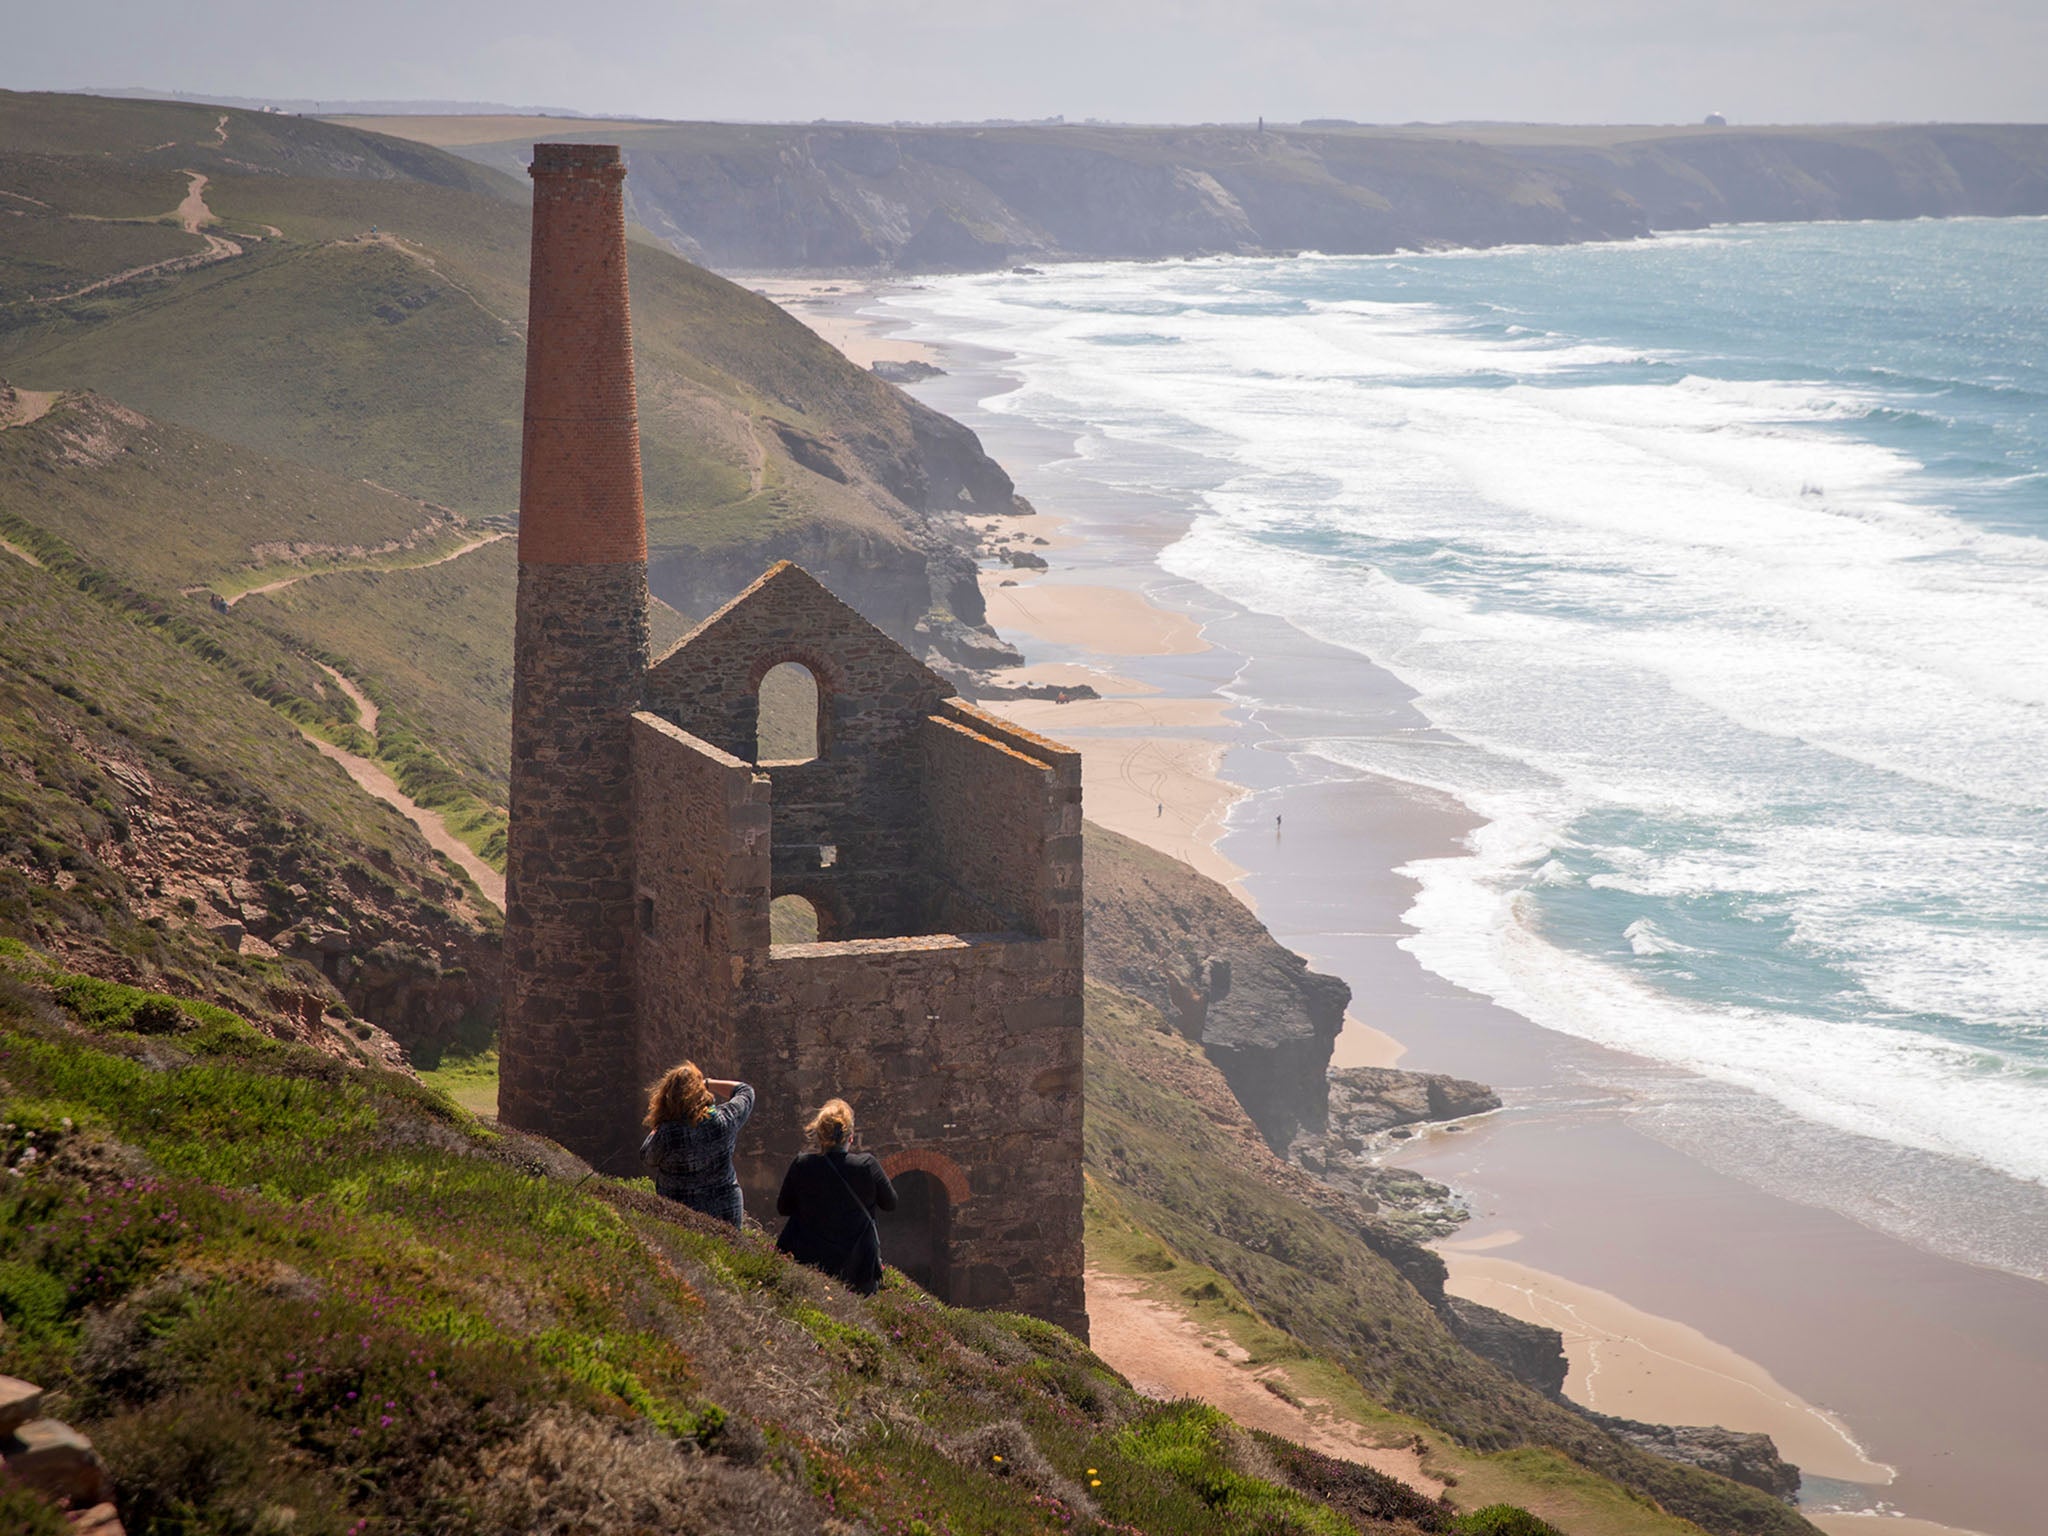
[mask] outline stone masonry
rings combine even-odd
[[[507,1124],[548,1134],[607,1172],[632,1173],[633,1126],[620,1111],[622,1085],[633,1082],[633,827],[630,798],[630,716],[640,699],[648,655],[645,533],[627,292],[622,162],[615,146],[538,145],[533,164],[534,212],[520,518],[505,949],[507,990],[501,1036],[500,1112]]]
[[[907,1198],[884,1228],[884,1253],[947,1301],[1028,1311],[1085,1334],[1081,1220],[1082,1044],[1081,814],[1079,754],[984,713],[795,565],[780,563],[649,667],[645,547],[625,284],[622,167],[613,147],[537,145],[533,279],[521,517],[501,1112],[509,1123],[552,1136],[605,1170],[629,1172],[646,1084],[680,1058],[754,1083],[761,1099],[737,1158],[750,1212],[766,1218],[807,1114],[835,1094],[855,1104],[863,1144],[881,1157]],[[818,692],[818,754],[804,761],[759,760],[760,685],[771,668],[794,661],[810,671]],[[782,896],[803,896],[819,914],[821,943],[773,944],[769,908]]]

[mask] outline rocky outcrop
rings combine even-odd
[[[1328,1111],[1322,1128],[1305,1123],[1297,1132],[1289,1154],[1302,1166],[1340,1188],[1386,1193],[1405,1179],[1426,1185],[1419,1175],[1381,1166],[1380,1159],[1390,1142],[1411,1135],[1410,1127],[1422,1123],[1455,1120],[1501,1107],[1499,1096],[1483,1084],[1447,1076],[1377,1068],[1346,1068],[1328,1073]],[[1463,1217],[1463,1208],[1454,1201],[1429,1199],[1419,1189],[1396,1201],[1409,1215],[1401,1224],[1410,1236],[1422,1238],[1446,1235]]]
[[[1421,1123],[1454,1120],[1501,1108],[1500,1096],[1486,1085],[1445,1075],[1379,1068],[1344,1068],[1330,1072],[1329,1128],[1332,1139],[1340,1135],[1360,1141],[1386,1131]]]
[[[1305,960],[1278,943],[1252,912],[1221,886],[1180,862],[1091,823],[1086,830],[1085,890],[1089,972],[1158,1007],[1176,1031],[1201,1045],[1272,1149],[1283,1155],[1305,1129],[1320,1136],[1326,1108],[1328,1060],[1351,993],[1344,981],[1310,970]]]
[[[725,269],[981,271],[1020,259],[1145,259],[1223,252],[1385,253],[1396,249],[1613,239],[1716,222],[2048,213],[2048,128],[2026,125],[1595,130],[1520,136],[1513,130],[1375,129],[1354,126],[1178,129],[1003,125],[912,128],[682,124],[636,136],[632,148],[634,213],[691,258]],[[514,170],[524,143],[478,146],[465,153]]]
[[[1469,1349],[1513,1377],[1553,1398],[1560,1398],[1570,1367],[1558,1330],[1521,1321],[1505,1313],[1461,1297],[1445,1296],[1436,1308],[1454,1336]]]
[[[1714,1426],[1668,1426],[1643,1423],[1580,1410],[1585,1416],[1611,1434],[1656,1456],[1714,1472],[1787,1501],[1796,1502],[1801,1482],[1801,1470],[1781,1457],[1768,1434],[1733,1431]]]

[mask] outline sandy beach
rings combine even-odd
[[[2048,1411],[2048,1286],[1934,1253],[1739,1176],[1673,1131],[1708,1095],[1686,1076],[1543,1029],[1424,970],[1401,945],[1415,884],[1397,871],[1416,860],[1453,855],[1478,822],[1461,804],[1408,785],[1338,769],[1302,744],[1341,735],[1436,739],[1401,683],[1369,662],[1166,576],[1153,559],[1188,513],[1094,484],[1063,442],[979,403],[1009,386],[998,357],[943,346],[925,349],[949,372],[917,387],[919,397],[969,423],[1048,518],[1034,521],[1060,553],[1045,573],[993,569],[985,583],[992,621],[1026,653],[1017,678],[1096,686],[1100,701],[1008,701],[992,706],[1083,751],[1088,815],[1227,881],[1282,940],[1354,987],[1351,1023],[1338,1041],[1335,1065],[1391,1064],[1487,1080],[1509,1103],[1465,1134],[1418,1136],[1399,1160],[1468,1194],[1475,1219],[1445,1247],[1454,1290],[1563,1332],[1573,1367],[1567,1395],[1605,1413],[1767,1431],[1807,1474],[1803,1508],[1833,1536],[2035,1536],[2037,1499],[2029,1472]],[[858,347],[904,346],[859,312],[874,296],[820,295],[795,311],[823,335],[844,326]]]
[[[886,336],[874,323],[858,314],[859,307],[874,291],[874,284],[857,279],[798,279],[734,275],[734,280],[779,304],[860,366],[868,369],[878,362],[934,362],[937,354],[927,346]]]

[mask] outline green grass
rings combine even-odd
[[[473,1115],[494,1120],[497,1114],[500,1064],[494,1047],[473,1054],[441,1056],[437,1066],[420,1070],[421,1081],[447,1095],[450,1100]]]
[[[254,452],[196,430],[149,421],[104,399],[81,396],[61,400],[33,426],[0,432],[0,505],[64,541],[95,564],[119,568],[130,580],[168,596],[193,585],[231,596],[261,581],[346,561],[353,553],[402,544],[436,521],[433,509],[346,478]],[[301,553],[290,563],[280,557],[287,548]]]
[[[1352,1470],[1249,1437],[1202,1405],[1148,1403],[1067,1334],[1033,1319],[948,1309],[895,1275],[867,1302],[747,1237],[678,1211],[638,1184],[597,1179],[543,1144],[485,1128],[434,1088],[211,1025],[180,1001],[94,986],[16,943],[0,955],[0,1302],[0,1369],[44,1384],[52,1410],[90,1434],[110,1464],[127,1528],[141,1536],[268,1530],[497,1532],[540,1528],[813,1530],[826,1517],[873,1531],[1342,1536],[1360,1499],[1395,1500],[1407,1516],[1371,1527],[1389,1533],[1449,1530],[1447,1511]],[[49,1522],[30,1508],[13,1522],[33,1532]],[[193,1026],[158,1028],[165,1008]]]

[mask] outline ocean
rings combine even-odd
[[[1372,660],[1413,689],[1429,730],[1344,734],[1302,744],[1334,765],[1450,793],[1484,821],[1463,853],[1409,867],[1419,884],[1404,944],[1426,968],[1557,1031],[1638,1055],[1771,1103],[1795,1122],[1976,1174],[2048,1185],[2048,220],[1740,227],[1625,244],[1356,258],[1210,259],[937,279],[882,301],[906,332],[999,350],[1015,386],[981,408],[1071,439],[1091,480],[1184,506],[1187,528],[1158,558],[1166,572]],[[2044,1274],[2038,1235],[1987,1256]]]

